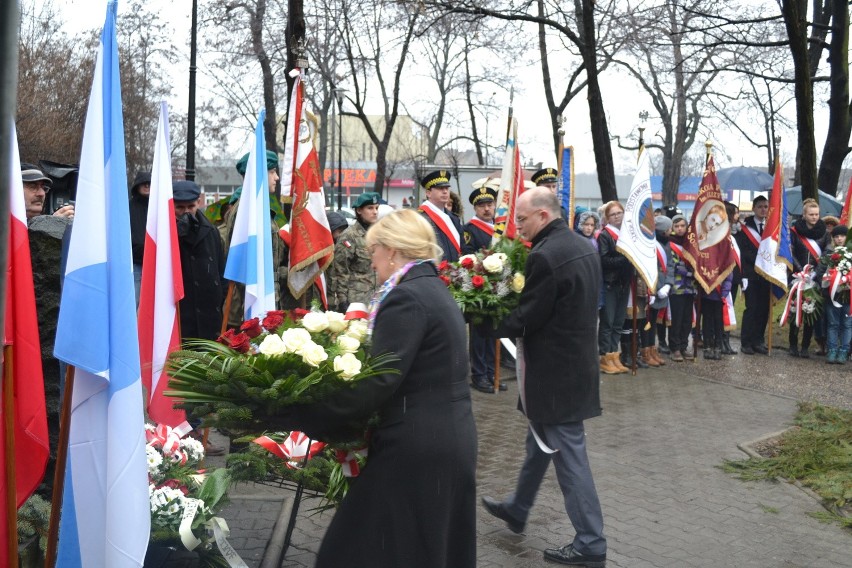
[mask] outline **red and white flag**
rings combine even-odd
[[[300,70],[296,69],[291,73],[295,78],[290,104],[286,139],[285,162],[292,156],[292,162],[288,162],[283,173],[287,181],[282,183],[282,195],[292,195],[292,210],[290,224],[291,240],[289,262],[288,286],[294,297],[300,298],[321,273],[330,265],[333,258],[334,242],[325,212],[325,200],[319,168],[319,162],[314,143],[317,130],[316,118],[303,107],[303,89]],[[289,163],[293,166],[288,178]]]
[[[6,440],[5,421],[7,412],[13,412],[14,430],[14,456],[6,456],[5,443],[0,449],[0,470],[5,472],[10,463],[14,463],[16,504],[19,508],[38,486],[43,479],[48,458],[48,436],[41,356],[24,198],[24,193],[15,127],[12,126],[9,194],[10,200],[10,217],[6,279],[6,301],[3,357],[11,353],[11,377],[4,375],[4,380],[11,379],[14,392],[13,406],[10,410],[0,405],[0,431]],[[0,523],[3,532],[0,538],[0,564],[8,565],[9,544],[7,538],[8,516],[4,514]],[[1,480],[4,511],[10,492],[4,476]]]
[[[138,320],[142,381],[146,391],[146,409],[152,421],[173,427],[183,426],[186,421],[185,411],[172,407],[178,400],[163,395],[168,386],[168,376],[163,369],[169,353],[180,348],[180,337],[178,303],[184,296],[181,265],[174,210],[167,103],[162,102],[154,153],[149,201]]]
[[[496,243],[502,236],[514,239],[517,235],[515,215],[516,202],[519,195],[525,191],[522,166],[520,160],[519,148],[517,142],[517,134],[518,126],[517,119],[512,118],[510,133],[507,141],[501,177],[501,183],[496,205],[494,233],[492,237],[492,244]]]
[[[844,203],[839,220],[840,224],[848,226],[849,222],[850,212],[850,206],[852,206],[852,179],[850,179],[850,183],[845,197]]]

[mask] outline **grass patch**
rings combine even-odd
[[[745,460],[727,460],[719,467],[745,481],[786,479],[798,481],[818,494],[835,513],[827,516],[821,512],[815,516],[822,520],[829,518],[848,528],[852,528],[852,449],[852,411],[833,408],[809,402],[800,404],[795,419],[796,427],[784,433],[777,443],[777,455],[772,457],[752,458]]]

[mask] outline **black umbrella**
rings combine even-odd
[[[829,215],[838,216],[842,213],[843,204],[834,197],[827,193],[819,190],[820,215]],[[801,186],[795,186],[785,190],[788,213],[795,215],[802,215],[802,195]]]
[[[724,168],[717,170],[717,176],[721,189],[725,191],[738,190],[743,191],[758,192],[767,191],[772,188],[774,180],[773,176],[764,171],[753,168],[740,166],[742,167],[734,167]]]

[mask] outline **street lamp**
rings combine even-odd
[[[347,91],[341,88],[333,89],[337,99],[338,109],[338,150],[337,171],[338,175],[337,186],[338,193],[337,198],[337,208],[339,212],[342,208],[343,189],[342,182],[342,122],[343,112],[342,107],[344,96]]]
[[[640,122],[639,131],[639,144],[640,150],[644,143],[644,137],[645,123],[649,116],[649,112],[645,110],[639,112],[639,118]]]

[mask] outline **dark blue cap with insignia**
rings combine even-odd
[[[544,168],[537,171],[532,175],[531,180],[536,186],[547,183],[558,183],[558,171],[554,168]]]
[[[426,174],[422,179],[421,185],[427,190],[438,187],[450,187],[451,173],[445,170],[438,170]]]
[[[469,196],[470,203],[474,205],[495,201],[497,196],[497,191],[494,189],[484,185],[479,188],[474,190]]]

